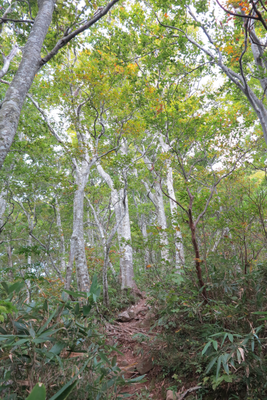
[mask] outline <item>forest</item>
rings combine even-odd
[[[0,301],[0,400],[113,400],[117,399],[150,400],[262,400],[267,399],[267,52],[267,1],[257,0],[0,0]]]

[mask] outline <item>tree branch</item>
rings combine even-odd
[[[105,7],[94,15],[93,18],[77,29],[66,36],[63,36],[57,43],[51,52],[42,59],[40,63],[40,68],[44,65],[49,61],[57,54],[59,50],[72,40],[72,39],[92,26],[99,20],[108,13],[108,11],[120,0],[113,0],[108,3],[106,7]]]
[[[2,53],[3,61],[4,65],[0,71],[0,78],[2,78],[8,71],[10,64],[10,63],[15,56],[18,50],[18,46],[16,44],[12,49],[8,56],[6,58]]]

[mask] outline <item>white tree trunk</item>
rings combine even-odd
[[[13,266],[12,253],[12,249],[11,244],[9,239],[7,242],[6,250],[7,250],[8,261],[9,273],[10,274],[8,274],[11,279],[13,279]]]
[[[158,222],[159,227],[160,231],[161,256],[162,260],[170,262],[168,245],[169,247],[167,231],[167,223],[165,211],[164,207],[164,203],[162,191],[160,185],[158,181],[156,181],[154,187],[155,185],[155,198],[157,206]]]
[[[146,270],[147,265],[149,265],[150,261],[150,256],[148,246],[147,248],[148,242],[147,225],[147,221],[145,215],[143,214],[140,215],[137,211],[137,214],[138,224],[141,231],[143,237],[144,249],[144,269]],[[136,208],[138,211],[138,206],[136,202],[135,194],[133,191],[133,200]],[[133,172],[136,178],[138,178],[138,173],[136,168],[134,168]]]
[[[167,186],[168,194],[170,198],[170,206],[172,221],[172,225],[175,232],[175,264],[177,271],[181,270],[185,262],[183,242],[181,230],[179,225],[175,222],[177,211],[177,207],[176,200],[173,183],[173,175],[171,165],[171,160],[166,160],[167,168],[167,175],[166,182]],[[166,143],[161,135],[159,137],[163,152],[168,153],[171,147]]]
[[[61,272],[64,272],[65,270],[66,265],[65,260],[65,242],[64,235],[62,227],[60,211],[60,209],[57,196],[56,198],[55,196],[55,202],[56,206],[55,207],[56,211],[56,215],[57,225],[60,237],[60,256]]]
[[[145,249],[144,260],[144,264],[145,270],[148,264],[149,266],[149,250],[147,247],[148,237],[147,230],[146,226],[147,226],[145,217],[142,213],[140,219],[140,221],[141,231],[143,236]]]
[[[6,198],[7,192],[6,190],[3,190],[0,195],[0,234],[1,232],[1,228],[3,227],[4,223],[4,214],[6,210],[7,204]]]
[[[80,168],[76,162],[74,162],[75,168],[75,178],[76,190],[74,195],[73,210],[73,228],[70,246],[70,255],[66,279],[66,288],[69,289],[71,281],[71,275],[74,259],[75,259],[77,282],[78,291],[88,292],[90,283],[85,252],[84,233],[84,191],[88,180],[91,164],[89,161],[89,157],[86,157],[82,162]]]
[[[91,226],[90,219],[90,214],[88,210],[87,215],[87,232],[88,240],[90,247],[94,247],[94,230],[92,229],[90,229],[90,224]]]
[[[169,252],[168,245],[169,247],[167,232],[166,233],[167,225],[166,215],[165,213],[163,196],[160,184],[156,179],[154,183],[155,195],[151,190],[147,182],[143,181],[142,182],[145,186],[148,198],[151,200],[155,207],[157,215],[158,226],[160,238],[161,252],[161,257],[163,261],[170,262],[169,256]],[[143,157],[148,169],[151,164],[147,157]]]
[[[183,242],[182,235],[180,227],[176,222],[175,224],[175,219],[177,211],[177,205],[175,202],[176,199],[173,184],[173,180],[172,169],[169,164],[169,162],[168,161],[167,168],[168,168],[167,173],[167,184],[168,194],[170,197],[170,207],[172,219],[172,225],[175,232],[175,263],[177,271],[180,271],[185,263],[184,252]]]
[[[124,189],[118,190],[114,188],[114,184],[112,179],[109,174],[105,172],[102,166],[98,162],[97,169],[100,175],[105,181],[111,189],[111,193],[112,205],[114,209],[116,218],[116,222],[121,221],[117,228],[118,237],[120,249],[120,262],[121,284],[122,289],[135,287],[133,267],[132,247],[130,243],[131,241],[131,234],[129,213],[128,202],[128,198],[127,194]],[[123,214],[124,218],[122,220]]]

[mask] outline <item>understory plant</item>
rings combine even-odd
[[[29,395],[29,400],[46,400],[62,400],[66,398],[95,400],[120,398],[119,391],[119,386],[137,382],[144,377],[126,381],[117,365],[116,360],[117,349],[106,344],[104,335],[97,328],[96,323],[98,318],[96,310],[96,303],[100,295],[100,288],[97,283],[96,277],[94,277],[89,293],[66,291],[62,292],[61,300],[55,306],[52,298],[41,301],[37,298],[27,304],[27,289],[23,282],[17,282],[11,285],[3,282],[0,294],[4,301],[12,304],[12,312],[6,314],[4,323],[0,326],[0,399],[5,400],[24,400]],[[68,296],[72,296],[72,302]]]

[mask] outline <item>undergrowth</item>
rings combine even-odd
[[[215,264],[213,259],[207,267],[209,274],[206,278],[206,286],[209,299],[208,305],[205,303],[192,274],[194,270],[190,267],[185,267],[181,276],[174,271],[156,271],[150,270],[146,277],[150,282],[150,288],[148,294],[150,303],[156,316],[155,323],[158,332],[157,341],[150,345],[156,362],[161,369],[162,378],[168,377],[170,381],[170,387],[177,391],[184,385],[188,387],[198,384],[203,388],[197,391],[197,399],[267,399],[267,388],[266,377],[267,371],[266,348],[266,331],[267,309],[266,299],[267,281],[267,265],[259,264],[245,275],[238,269],[233,266],[229,269],[229,259],[226,263],[221,257]]]

